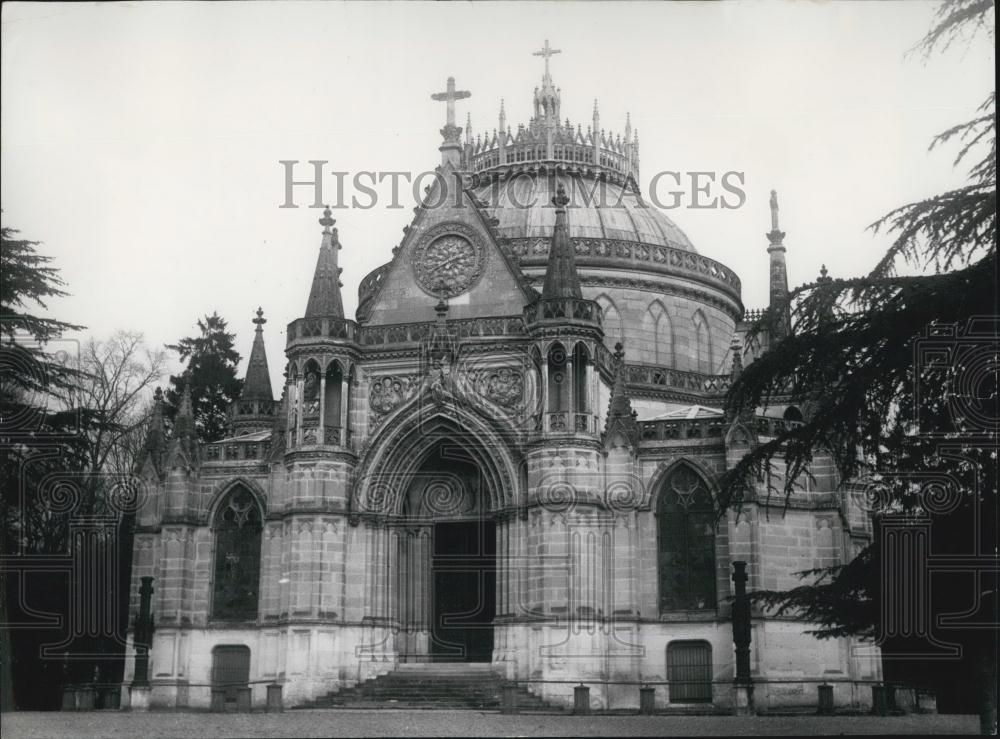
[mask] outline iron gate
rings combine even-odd
[[[669,644],[667,650],[667,658],[669,686],[669,699],[671,703],[703,703],[712,701],[712,681],[713,673],[712,666],[711,647],[709,643],[702,641],[677,641]]]
[[[248,687],[250,670],[250,648],[244,645],[221,645],[213,649],[212,683],[214,687],[225,689],[227,702],[235,702],[237,697],[237,688],[242,687]]]

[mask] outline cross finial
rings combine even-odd
[[[263,324],[267,322],[267,319],[263,318],[263,312],[261,307],[259,306],[256,312],[256,318],[254,318],[252,322],[257,326],[256,331],[262,331]]]
[[[455,127],[455,118],[454,105],[455,101],[471,97],[471,92],[467,91],[457,91],[455,87],[455,79],[451,76],[447,80],[446,92],[432,94],[431,98],[436,101],[446,101],[447,113],[446,124],[451,127]]]
[[[547,38],[542,49],[533,53],[534,56],[543,56],[545,65],[544,79],[548,80],[550,77],[549,61],[550,57],[561,52],[561,50],[551,48]]]
[[[332,211],[329,206],[325,206],[323,213],[323,218],[319,219],[318,223],[324,227],[323,233],[330,233],[330,229],[336,222],[336,220],[332,218]]]

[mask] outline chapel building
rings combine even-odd
[[[528,124],[509,127],[502,104],[496,131],[477,137],[455,125],[453,79],[440,98],[448,108],[437,178],[388,261],[360,280],[358,313],[344,316],[338,256],[342,242],[329,208],[322,214],[318,256],[302,315],[287,324],[286,367],[279,399],[272,392],[259,309],[242,396],[231,408],[231,436],[215,443],[198,443],[189,393],[167,435],[158,403],[140,473],[150,491],[137,517],[133,563],[133,613],[142,578],[152,577],[153,636],[148,673],[152,706],[209,706],[213,682],[246,682],[260,706],[268,683],[282,684],[285,705],[307,704],[418,664],[468,663],[512,681],[550,705],[571,705],[574,685],[587,683],[594,708],[636,706],[639,683],[652,685],[657,706],[732,705],[736,663],[731,620],[734,562],[746,562],[749,590],[795,587],[801,570],[846,563],[871,539],[870,521],[828,458],[821,457],[787,503],[764,486],[738,510],[716,515],[717,480],[748,451],[809,411],[791,402],[745,418],[726,417],[722,403],[731,380],[776,338],[743,341],[753,313],[743,308],[740,278],[725,265],[698,252],[681,229],[639,193],[639,135],[627,122],[622,136],[603,129],[597,106],[586,129],[561,118],[561,95],[548,69],[552,51],[546,41],[544,74]],[[750,669],[758,709],[815,704],[817,682],[829,680],[838,706],[862,705],[866,681],[881,677],[878,649],[852,639],[817,640],[806,633],[816,625],[754,609],[751,615]],[[784,238],[773,193],[770,231],[760,248],[774,310],[788,312]]]

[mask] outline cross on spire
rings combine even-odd
[[[257,326],[256,331],[262,331],[263,324],[267,322],[267,319],[263,318],[263,312],[261,307],[258,307],[256,313],[256,317],[251,321]]]
[[[549,79],[550,77],[549,61],[550,57],[561,52],[561,50],[551,48],[547,38],[542,49],[533,53],[534,56],[543,56],[545,65],[544,79]]]
[[[455,112],[454,105],[455,101],[471,97],[471,92],[467,91],[457,91],[455,88],[455,79],[452,77],[448,77],[446,91],[441,93],[436,93],[431,95],[432,99],[436,101],[446,101],[447,111],[446,126],[455,127]]]

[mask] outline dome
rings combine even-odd
[[[570,237],[626,241],[674,248],[693,253],[698,253],[684,232],[657,208],[645,202],[632,187],[607,179],[599,179],[563,170],[550,169],[549,171],[529,172],[525,171],[481,184],[474,191],[489,214],[498,221],[497,230],[501,237],[509,239],[550,238],[555,222],[555,209],[551,202],[560,183],[571,201],[567,207]]]

